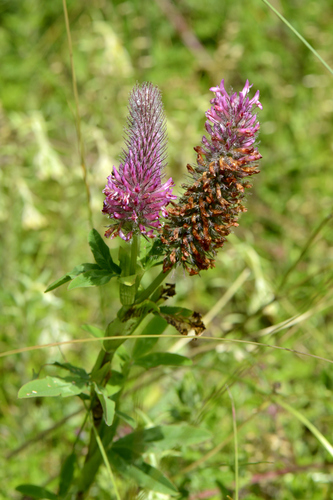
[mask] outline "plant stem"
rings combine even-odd
[[[147,288],[137,295],[135,302],[137,304],[149,298],[149,297],[155,290],[166,278],[170,273],[171,269],[165,272],[162,270],[160,273]]]
[[[234,402],[232,394],[228,386],[227,385],[227,390],[231,401],[232,411],[233,428],[234,438],[235,463],[235,499],[233,500],[238,500],[239,498],[239,466],[238,461],[239,463],[238,454],[238,444],[237,429],[236,414]]]
[[[66,0],[63,0],[63,8],[65,20],[67,34],[71,68],[72,76],[73,91],[74,95],[76,112],[76,126],[78,142],[80,158],[81,166],[83,173],[83,178],[85,186],[86,191],[88,214],[89,223],[91,228],[93,228],[93,219],[91,205],[91,198],[90,189],[87,178],[87,171],[85,163],[84,143],[83,142],[81,130],[81,124],[79,106],[78,92],[77,87],[76,77],[73,58],[73,53],[72,44],[69,21]]]
[[[130,275],[132,275],[136,274],[137,260],[138,257],[140,252],[140,235],[136,234],[134,234],[132,239],[131,248],[131,254],[130,271]]]

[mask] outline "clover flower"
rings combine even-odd
[[[222,247],[233,227],[238,225],[238,213],[247,211],[242,202],[245,188],[251,188],[248,177],[259,172],[256,163],[261,157],[255,144],[260,126],[254,111],[257,107],[263,109],[259,99],[259,90],[251,100],[247,96],[251,87],[247,80],[242,92],[228,94],[224,87],[224,79],[219,87],[210,88],[216,95],[211,101],[212,107],[206,113],[207,120],[204,126],[210,137],[202,139],[202,145],[194,148],[197,153],[197,162],[195,166],[186,165],[193,180],[191,184],[183,186],[186,190],[177,203],[172,203],[173,206],[168,208],[168,221],[160,232],[161,241],[165,246],[164,272],[180,262],[191,275],[214,266],[214,257],[218,248]]]
[[[171,200],[176,198],[172,193],[173,182],[171,177],[167,182],[163,183],[163,170],[166,165],[166,150],[167,146],[166,123],[160,92],[158,88],[150,83],[143,83],[140,87],[138,83],[132,91],[129,98],[127,125],[125,129],[125,145],[121,157],[121,162],[118,169],[114,167],[103,192],[105,196],[102,212],[107,214],[114,221],[104,235],[112,238],[119,236],[126,241],[130,239],[134,233],[140,233],[149,237],[154,237],[154,230],[161,228],[160,215],[167,216],[166,207]]]

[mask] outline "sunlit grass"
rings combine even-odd
[[[260,150],[265,158],[241,223],[217,258],[217,268],[192,279],[177,273],[168,278],[176,281],[179,304],[197,309],[206,317],[208,328],[202,338],[192,342],[167,333],[159,342],[160,348],[185,353],[194,360],[193,371],[155,369],[143,375],[138,368],[130,382],[124,410],[145,426],[141,411],[154,423],[188,421],[212,430],[213,440],[201,447],[160,457],[164,470],[183,491],[181,498],[193,500],[210,491],[213,498],[236,498],[235,477],[240,498],[308,498],[321,500],[333,495],[330,456],[332,417],[332,267],[331,176],[333,95],[331,77],[304,44],[263,4],[188,0],[174,5],[209,56],[208,64],[186,45],[174,19],[163,14],[159,2],[91,2],[88,7],[70,0],[67,4],[77,84],[77,100],[72,95],[73,76],[61,2],[31,4],[26,0],[1,7],[3,24],[0,34],[3,49],[0,100],[0,122],[2,161],[0,173],[1,271],[1,354],[4,358],[1,383],[2,425],[7,454],[32,439],[30,446],[0,468],[0,497],[19,499],[13,488],[21,481],[55,485],[54,477],[84,417],[78,413],[79,402],[16,401],[17,391],[43,363],[63,359],[90,367],[99,348],[97,339],[83,338],[81,325],[87,323],[102,327],[113,318],[119,305],[116,290],[63,290],[44,295],[45,287],[81,261],[89,261],[86,187],[90,188],[94,224],[102,232],[106,221],[100,213],[104,183],[120,152],[127,96],[135,81],[151,80],[162,88],[169,130],[169,171],[180,186],[187,163],[195,162],[193,147],[199,144],[203,133],[204,115],[210,97],[208,89],[223,78],[237,91],[247,78],[260,90],[263,105]],[[293,3],[283,5],[280,12],[330,66],[333,34],[329,20],[333,15],[331,2],[307,2],[301,9]],[[101,478],[91,498],[111,498]],[[232,392],[237,415],[237,440],[235,444],[235,419],[231,416],[227,385]],[[74,417],[46,435],[42,433],[69,414]],[[76,128],[79,115],[81,122],[78,154]],[[86,185],[82,181],[82,164],[86,166]],[[237,448],[238,476],[233,459]],[[126,484],[118,495],[126,499]],[[40,432],[38,443],[32,440]]]

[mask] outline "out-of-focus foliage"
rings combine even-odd
[[[240,91],[247,78],[261,94],[261,174],[255,178],[252,194],[247,201],[248,211],[218,257],[215,269],[193,278],[175,272],[178,304],[209,314],[224,294],[228,294],[210,323],[206,333],[214,337],[265,342],[333,359],[332,336],[332,222],[326,223],[281,287],[287,269],[297,260],[314,230],[332,211],[333,77],[262,2],[200,0],[95,0],[78,2],[69,0],[68,7],[79,96],[80,115],[94,223],[101,233],[107,222],[101,213],[104,183],[120,154],[128,93],[136,81],[151,81],[161,88],[168,122],[169,148],[169,171],[179,187],[186,177],[186,164],[195,161],[193,147],[199,144],[204,131],[205,111],[209,108],[210,88],[224,78],[226,85]],[[0,76],[0,170],[1,278],[0,301],[1,351],[88,336],[80,326],[86,322],[103,328],[119,308],[116,288],[60,290],[44,295],[45,287],[81,262],[90,262],[88,211],[76,136],[76,123],[68,45],[61,1],[3,0],[0,4],[1,71]],[[123,410],[142,426],[187,422],[211,431],[214,439],[184,451],[180,445],[167,452],[151,454],[150,459],[179,487],[182,499],[233,497],[234,457],[231,404],[226,385],[233,394],[237,414],[241,498],[248,500],[294,498],[319,500],[333,498],[332,458],[302,423],[271,400],[276,390],[331,441],[333,366],[323,361],[251,345],[197,340],[181,351],[193,359],[193,367],[156,368],[140,379],[141,367],[134,368]],[[0,404],[2,449],[8,458],[0,466],[0,498],[21,498],[14,488],[19,483],[35,483],[56,491],[55,477],[70,450],[84,415],[79,413],[44,437],[38,434],[82,407],[74,400],[17,400],[17,391],[43,363],[64,360],[91,368],[100,346],[82,344],[60,349],[52,348],[6,357],[1,362]],[[330,0],[277,2],[277,7],[333,67],[333,6]],[[113,499],[104,469],[91,493],[91,499]],[[136,490],[119,481],[122,498],[136,498]],[[158,351],[172,348],[172,340],[165,339],[158,342]],[[297,320],[277,331],[273,326],[296,316]],[[14,450],[37,436],[37,440],[19,452]],[[116,257],[117,241],[109,243]],[[209,459],[205,453],[220,445]],[[241,285],[236,281],[246,269]],[[120,432],[129,432],[125,424]]]

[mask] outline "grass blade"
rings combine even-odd
[[[314,435],[327,451],[333,459],[333,446],[329,442],[323,435],[304,415],[284,401],[282,398],[276,396],[273,398],[273,401],[290,413],[296,417],[301,423],[307,427],[310,432]]]
[[[262,0],[280,19],[306,46],[315,56],[325,67],[333,76],[333,71],[331,68],[318,53],[309,43],[284,17],[266,0]]]

